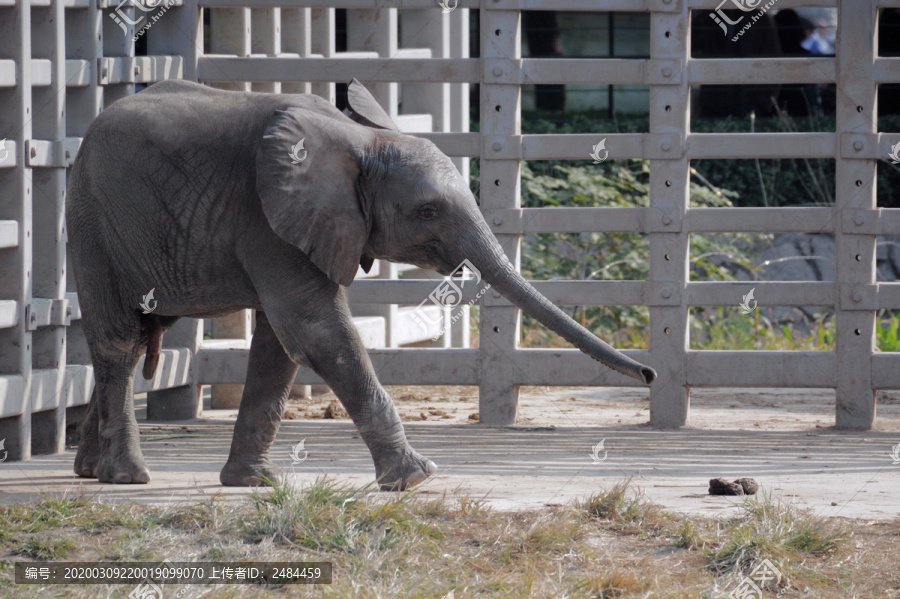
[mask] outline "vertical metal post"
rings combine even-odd
[[[211,319],[211,334],[214,339],[242,340],[244,348],[249,349],[252,332],[251,321],[251,310],[241,310],[232,314]],[[220,384],[211,386],[211,409],[234,409],[239,408],[244,386],[237,384]]]
[[[252,31],[251,42],[251,53],[260,56],[277,57],[281,52],[281,8],[270,7],[252,9],[251,27]],[[278,82],[259,82],[251,84],[253,91],[261,92],[280,93],[282,84]]]
[[[689,270],[689,236],[686,231],[666,232],[659,229],[675,220],[682,222],[689,206],[689,163],[678,140],[684,138],[690,126],[689,84],[677,65],[686,65],[689,58],[689,10],[685,1],[676,12],[651,12],[651,58],[656,59],[671,59],[672,63],[659,67],[660,72],[651,74],[656,78],[682,77],[681,85],[650,85],[650,133],[645,151],[658,155],[672,155],[650,161],[650,209],[648,219],[654,223],[649,234],[650,256],[650,277],[646,284],[645,303],[649,306],[651,363],[659,376],[650,389],[650,421],[652,426],[660,428],[675,428],[688,424],[689,390],[686,385],[685,359],[689,335],[687,307],[679,302],[675,305],[663,300],[682,297]],[[675,134],[664,137],[655,134]]]
[[[210,24],[211,53],[248,57],[251,52],[251,13],[249,8],[212,8],[211,13]],[[211,84],[216,88],[239,91],[250,91],[250,83],[218,80]]]
[[[198,0],[183,0],[183,5],[168,11],[147,33],[147,51],[149,56],[160,56],[169,55],[180,56],[182,60],[182,76],[185,80],[197,81],[197,66],[199,55],[203,54],[204,40],[202,9],[198,6]]]
[[[382,9],[347,9],[347,37],[348,51],[376,51],[381,58],[393,58],[398,52],[398,35],[397,8],[384,8]],[[378,102],[392,118],[397,117],[399,100],[397,83],[370,83],[364,82]]]
[[[125,82],[113,83],[109,82],[110,69],[113,63],[106,58],[133,57],[135,52],[133,38],[137,31],[134,25],[123,22],[126,26],[125,32],[110,16],[116,7],[117,2],[111,2],[109,12],[105,12],[102,22],[103,30],[103,58],[99,59],[100,69],[100,82],[104,87],[103,97],[104,106],[108,106],[117,100],[133,95],[136,91],[133,83]],[[143,16],[149,17],[153,12],[146,13],[136,8],[126,9],[133,20]],[[138,28],[146,25],[147,21],[139,21]]]
[[[458,8],[449,14],[450,20],[450,30],[449,34],[450,44],[450,58],[469,58],[470,24],[470,13],[469,9]],[[450,126],[449,131],[466,132],[470,131],[470,102],[469,97],[470,89],[468,83],[450,84]],[[462,175],[464,180],[468,182],[470,177],[468,157],[457,157],[452,159]]]
[[[335,8],[316,8],[311,10],[311,34],[312,52],[326,58],[332,58],[335,54]],[[311,84],[311,93],[318,95],[331,103],[335,103],[336,95],[335,84],[331,82],[321,82]]]
[[[514,360],[520,334],[519,309],[500,299],[499,293],[490,291],[483,296],[480,321],[480,380],[479,385],[480,421],[485,424],[502,425],[515,423],[518,397],[517,379],[522,375]],[[481,83],[481,127],[482,135],[481,182],[481,209],[520,208],[520,168],[518,160],[493,158],[504,151],[511,142],[507,137],[520,134],[521,90],[518,84]],[[482,38],[482,65],[486,70],[489,59],[506,61],[492,69],[517,69],[512,61],[521,58],[520,29],[520,12],[516,10],[485,10],[480,11]],[[520,238],[518,234],[505,234],[496,236],[513,264],[520,268]],[[499,75],[495,72],[482,74],[482,81],[494,80]]]
[[[156,391],[147,392],[147,420],[184,420],[198,417],[202,412],[196,366],[197,353],[203,338],[203,329],[201,320],[190,318],[184,318],[179,321],[164,336],[164,347],[187,348],[191,352],[190,381],[189,385]]]
[[[404,11],[401,44],[404,48],[420,47],[430,49],[432,58],[450,58],[450,23],[451,13],[447,14],[441,13],[439,7],[429,9]],[[425,83],[403,83],[401,93],[404,114],[418,114],[423,113],[432,115],[432,132],[446,132],[451,130],[450,111],[450,84],[438,81]]]
[[[52,311],[65,315],[66,267],[65,214],[66,168],[54,160],[53,166],[32,171],[34,192],[33,239],[33,296],[51,301]],[[66,374],[66,326],[58,319],[53,319],[53,324],[32,332],[32,366],[34,370],[52,371],[44,379],[43,389],[34,388],[32,423],[32,454],[50,454],[63,451],[65,446],[66,401],[63,391]],[[33,119],[33,134],[36,138],[53,142],[56,147],[66,138],[65,111],[65,94],[66,88],[64,7],[62,2],[54,2],[48,7],[32,7],[32,57],[51,60],[51,85],[33,89],[33,101],[39,108]],[[60,152],[50,151],[56,160],[63,158]]]
[[[449,127],[446,131],[465,132],[470,131],[470,114],[469,83],[464,83],[449,84]],[[469,9],[457,8],[449,14],[449,58],[469,58],[469,41],[470,13]],[[455,324],[451,325],[451,346],[466,348],[470,346],[470,311],[469,307],[463,307],[464,314]],[[466,182],[470,181],[470,159],[466,157],[453,157],[452,161]]]
[[[65,58],[83,66],[70,83],[78,82],[78,85],[67,85],[64,93],[66,135],[70,138],[83,137],[89,126],[103,107],[103,89],[100,83],[103,48],[103,18],[110,19],[98,4],[91,2],[86,8],[65,10]],[[77,366],[71,370],[85,372],[87,376],[83,386],[76,389],[71,385],[65,392],[68,406],[67,421],[78,422],[84,419],[93,384],[91,359],[80,318],[70,322],[66,332],[66,360],[69,365]],[[71,263],[67,254],[66,283],[68,295],[73,298],[73,304],[77,303],[77,290]],[[72,76],[67,71],[66,77]]]
[[[282,8],[281,13],[281,26],[282,30],[281,49],[282,53],[294,53],[302,57],[309,57],[312,52],[311,17],[311,9],[307,8]],[[282,92],[287,93],[311,93],[311,85],[307,82],[290,81],[292,82],[282,82]]]
[[[0,220],[17,221],[19,237],[17,247],[0,249],[0,286],[4,291],[4,299],[15,301],[16,327],[0,329],[0,374],[22,376],[22,393],[19,397],[5,396],[2,413],[11,413],[15,415],[0,419],[0,438],[5,440],[5,450],[10,460],[23,460],[31,457],[32,336],[26,325],[26,309],[32,298],[32,174],[26,166],[26,142],[32,138],[31,37],[31,0],[21,0],[11,7],[0,7],[0,58],[14,60],[18,73],[17,85],[12,88],[0,88],[0,108],[4,112],[0,123],[0,138],[15,142],[15,155],[16,167],[0,169]]]
[[[876,160],[853,158],[852,152],[864,150],[866,142],[854,135],[874,134],[877,130],[876,91],[874,80],[874,61],[877,45],[876,9],[875,0],[862,0],[852,3],[839,3],[839,24],[836,45],[837,66],[836,131],[839,140],[836,148],[835,225],[836,297],[849,297],[862,286],[874,284],[876,238],[871,229],[868,233],[855,233],[854,228],[863,229],[867,221],[874,222],[876,203]],[[875,347],[875,313],[870,310],[850,310],[840,303],[836,307],[836,352],[837,356],[836,425],[838,429],[870,429],[875,418],[875,396],[872,384],[871,362]],[[845,157],[848,150],[852,157]]]

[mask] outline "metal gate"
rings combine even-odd
[[[875,345],[876,311],[900,308],[900,283],[875,283],[876,235],[900,232],[900,210],[876,208],[876,164],[900,137],[876,131],[877,85],[900,80],[900,59],[877,56],[877,7],[900,7],[900,0],[776,0],[779,9],[803,6],[839,7],[836,58],[692,59],[690,49],[691,11],[717,14],[721,0],[452,0],[439,6],[432,0],[173,0],[114,3],[109,0],[0,0],[0,274],[0,435],[10,460],[63,449],[66,414],[84,408],[93,385],[92,370],[80,326],[78,300],[66,261],[65,181],[83,134],[101,108],[151,82],[180,77],[238,90],[312,92],[334,101],[335,83],[360,78],[406,130],[429,137],[464,170],[466,157],[480,158],[481,203],[486,219],[517,265],[521,235],[534,232],[635,232],[649,235],[649,277],[643,281],[540,281],[534,286],[557,305],[646,305],[650,315],[650,351],[625,352],[657,369],[660,378],[651,387],[651,425],[670,428],[687,424],[690,387],[823,387],[836,389],[836,423],[839,428],[869,428],[875,420],[875,390],[900,388],[900,354],[878,352]],[[836,352],[688,350],[688,306],[735,306],[754,284],[689,281],[689,234],[710,232],[821,232],[835,235],[837,268],[835,282],[769,282],[757,297],[762,304],[834,306],[836,314]],[[650,208],[520,208],[520,160],[586,159],[597,135],[520,134],[521,85],[528,83],[649,85],[650,132],[605,135],[616,159],[641,158],[650,160]],[[635,382],[598,365],[575,349],[519,349],[519,310],[489,292],[480,301],[480,348],[468,348],[462,329],[442,348],[402,348],[396,340],[370,352],[379,377],[384,384],[478,384],[481,421],[500,425],[514,420],[519,385],[631,385]],[[698,134],[689,132],[691,86],[748,83],[832,83],[837,86],[835,133]],[[836,160],[835,206],[813,208],[690,208],[689,169],[692,158],[765,158],[828,158]],[[198,385],[243,384],[247,366],[249,319],[245,312],[219,324],[232,340],[204,340],[201,322],[186,318],[170,333],[154,380],[135,379],[135,392],[147,391],[150,417],[188,418],[199,412]],[[521,10],[650,12],[650,57],[646,59],[522,59],[520,39]],[[434,280],[397,280],[397,268],[383,265],[381,277],[360,279],[349,288],[350,301],[397,323],[404,317],[397,304],[419,303],[434,289]],[[480,132],[468,133],[468,84],[480,84]],[[335,7],[347,8],[348,52],[335,52]],[[468,58],[469,9],[477,9],[481,57]],[[296,383],[319,383],[314,373],[301,368]],[[135,56],[135,42],[146,40],[147,56]]]

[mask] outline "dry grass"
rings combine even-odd
[[[453,593],[453,598],[565,598],[569,599],[725,597],[733,576],[746,574],[762,559],[770,559],[784,574],[780,588],[765,589],[766,596],[831,598],[900,597],[900,574],[892,560],[900,537],[900,522],[850,527],[845,523],[817,518],[764,497],[747,501],[740,516],[727,521],[673,516],[646,500],[627,480],[567,507],[518,512],[497,512],[472,497],[428,499],[415,493],[389,494],[342,485],[323,479],[299,489],[286,485],[260,491],[248,498],[230,502],[214,494],[202,502],[161,507],[101,503],[78,497],[46,498],[33,504],[0,507],[0,597],[34,597],[35,587],[12,584],[12,562],[25,559],[189,561],[333,561],[333,585],[277,587],[184,585],[180,597],[299,597],[439,599]],[[133,586],[46,586],[42,594],[59,597],[126,597]]]

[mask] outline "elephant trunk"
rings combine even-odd
[[[470,238],[474,246],[481,246],[477,252],[469,251],[469,255],[479,255],[487,259],[471,261],[480,270],[484,279],[497,291],[527,314],[558,334],[579,349],[601,363],[618,372],[640,380],[645,384],[650,384],[657,376],[655,370],[628,357],[600,339],[575,321],[533,288],[514,268],[488,229],[486,234],[490,240],[485,248],[484,237],[479,236],[478,241]]]

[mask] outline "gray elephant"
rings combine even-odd
[[[402,489],[425,480],[437,467],[409,445],[394,402],[379,382],[352,321],[345,293],[360,265],[367,270],[376,259],[407,263],[449,275],[467,258],[490,285],[530,315],[605,365],[649,384],[657,374],[605,344],[536,292],[515,270],[487,226],[468,187],[450,160],[429,141],[403,134],[356,79],[349,86],[350,117],[316,96],[227,92],[184,81],[165,81],[114,103],[95,120],[85,136],[72,171],[67,202],[69,248],[79,293],[83,327],[94,367],[95,384],[74,466],[76,474],[114,483],[146,483],[151,479],[140,449],[131,388],[137,361],[146,353],[143,376],[151,378],[158,362],[163,334],[180,317],[205,318],[248,308],[258,310],[247,375],[228,460],[220,474],[222,485],[251,486],[281,480],[281,473],[268,456],[298,364],[312,368],[334,391],[354,421],[373,458],[377,480],[383,489]],[[146,315],[138,304],[149,289],[155,289],[156,308]]]

